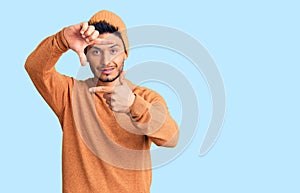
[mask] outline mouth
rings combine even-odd
[[[107,75],[111,73],[115,68],[114,67],[111,67],[107,68],[103,68],[100,70],[102,73]]]

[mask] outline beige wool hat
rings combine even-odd
[[[88,23],[91,25],[99,22],[104,21],[113,26],[116,28],[117,28],[118,32],[120,32],[122,38],[125,46],[125,50],[127,57],[129,53],[129,43],[126,30],[126,26],[125,24],[119,16],[112,12],[106,10],[102,10],[98,12],[91,17]]]

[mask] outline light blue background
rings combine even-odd
[[[176,1],[162,0],[142,1],[57,1],[38,1],[28,0],[26,1],[9,1],[1,4],[1,77],[1,123],[0,148],[1,152],[0,171],[0,192],[7,193],[29,192],[34,193],[46,193],[61,192],[61,132],[58,120],[37,92],[26,74],[23,66],[26,58],[42,39],[57,32],[63,27],[89,19],[92,14],[101,9],[109,9],[120,15],[129,27],[147,24],[156,24],[174,27],[189,34],[198,40],[209,52],[216,62],[224,80],[227,99],[227,113],[221,135],[212,150],[205,157],[199,157],[199,149],[210,118],[210,94],[201,75],[190,72],[190,79],[197,91],[200,102],[201,119],[197,134],[186,150],[177,158],[168,164],[153,170],[152,193],[167,192],[202,192],[209,193],[230,192],[234,193],[249,192],[300,192],[300,160],[299,156],[300,138],[299,110],[300,106],[299,98],[300,30],[299,31],[300,6],[296,0],[274,1],[239,1],[235,0],[221,1],[198,1],[194,0]],[[66,74],[76,76],[79,67],[78,58],[71,52],[67,52],[58,65],[59,69]],[[179,114],[173,106],[171,112],[178,121]],[[173,101],[172,93],[165,92],[164,97]]]

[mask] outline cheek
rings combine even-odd
[[[126,59],[125,54],[124,54],[117,56],[114,60],[114,62],[118,64],[118,66],[123,64],[125,60]]]
[[[87,62],[91,64],[93,61],[91,57],[88,56],[90,55],[86,55]]]
[[[99,65],[100,61],[100,59],[99,58],[91,57],[87,57],[87,61],[89,64],[91,68],[95,68]]]
[[[87,61],[91,69],[93,70],[97,67],[96,63],[97,65],[97,61],[94,60],[96,59],[94,59],[87,57]]]
[[[91,69],[95,69],[97,67],[95,66],[93,61],[88,60],[89,65]]]

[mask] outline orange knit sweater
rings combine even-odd
[[[26,61],[25,67],[36,88],[58,117],[63,131],[62,163],[63,185],[63,193],[145,193],[150,192],[151,178],[152,173],[151,169],[150,146],[152,142],[160,146],[174,147],[178,140],[179,131],[176,123],[169,115],[166,104],[160,95],[149,89],[134,85],[127,81],[136,96],[136,98],[128,114],[122,113],[116,113],[110,110],[106,104],[102,94],[90,94],[88,88],[94,86],[93,79],[82,81],[58,73],[55,69],[55,65],[61,55],[69,49],[62,30],[56,34],[45,39],[31,54]]]

